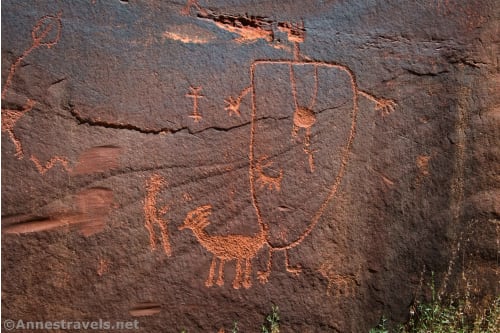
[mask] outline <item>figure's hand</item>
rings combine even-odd
[[[382,117],[388,115],[393,112],[397,104],[392,100],[390,99],[377,99],[376,103],[375,110],[381,110]]]
[[[229,115],[232,116],[233,113],[239,116],[241,116],[240,111],[240,105],[243,98],[252,90],[252,86],[249,86],[241,91],[241,92],[236,98],[230,97],[224,100],[226,104],[225,110],[229,111]]]
[[[393,112],[397,104],[396,104],[394,100],[381,98],[375,96],[362,90],[358,90],[358,94],[367,98],[375,103],[375,110],[381,110],[382,117],[388,115]]]
[[[229,111],[229,115],[232,116],[233,113],[239,116],[241,115],[239,110],[240,104],[240,100],[236,99],[232,98],[234,97],[230,97],[224,100],[224,101],[226,104],[225,110]]]

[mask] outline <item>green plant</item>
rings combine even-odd
[[[500,296],[497,296],[490,305],[483,309],[477,308],[473,313],[467,305],[469,301],[467,291],[463,298],[445,301],[438,296],[434,281],[434,273],[430,283],[431,299],[429,302],[420,302],[416,301],[413,305],[410,320],[405,324],[400,326],[392,332],[405,333],[500,333]],[[368,333],[389,333],[387,326],[387,320],[383,316],[377,327],[371,329]]]
[[[233,329],[232,327],[231,333],[237,333],[239,332],[237,323],[235,320],[234,324]]]
[[[422,303],[418,302],[414,305],[416,310],[412,316],[407,326],[407,332],[424,332],[447,333],[466,333],[468,330],[464,308],[464,302],[461,301],[457,302],[449,301],[447,304],[442,302],[437,295],[434,279],[434,274],[432,274],[430,286],[431,292],[431,300],[429,303],[425,302]]]
[[[279,319],[280,321],[279,314],[279,310],[278,306],[272,306],[272,311],[266,318],[266,322],[262,327],[262,333],[279,333]]]
[[[386,328],[386,324],[387,320],[383,315],[378,325],[374,328],[370,329],[369,333],[389,333],[388,329]]]

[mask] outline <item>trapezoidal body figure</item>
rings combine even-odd
[[[374,110],[381,110],[383,116],[392,112],[396,104],[391,100],[377,97],[361,89],[352,70],[347,66],[334,62],[305,59],[300,55],[299,43],[305,40],[305,28],[301,25],[280,25],[294,44],[294,59],[254,60],[250,67],[250,85],[239,94],[225,99],[226,107],[230,115],[241,115],[242,100],[248,96],[251,100],[251,121],[249,137],[249,192],[256,219],[247,223],[258,223],[260,232],[253,236],[236,235],[212,236],[203,231],[208,222],[209,206],[202,206],[188,213],[184,228],[192,229],[200,244],[214,255],[206,286],[213,286],[217,259],[220,261],[217,284],[223,285],[224,261],[237,260],[236,276],[233,286],[238,289],[242,282],[245,287],[251,286],[251,262],[261,249],[266,249],[268,255],[266,270],[257,273],[262,284],[269,280],[274,252],[284,252],[286,271],[296,274],[300,273],[300,262],[292,266],[293,259],[288,252],[301,244],[313,231],[334,198],[338,196],[344,175],[348,169],[349,157],[355,137],[360,97],[373,101]],[[245,273],[243,279],[241,266],[245,262]]]

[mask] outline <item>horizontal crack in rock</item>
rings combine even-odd
[[[215,126],[207,127],[197,131],[193,131],[190,127],[182,127],[175,129],[163,127],[158,129],[141,127],[133,124],[116,122],[116,123],[111,122],[98,119],[93,119],[89,117],[82,116],[75,108],[71,108],[69,111],[72,116],[76,119],[79,124],[83,124],[111,129],[135,131],[144,134],[157,134],[155,135],[174,134],[183,131],[187,131],[190,135],[198,134],[208,130],[212,130],[224,132],[228,132],[232,130],[250,125],[251,121],[228,127],[223,127]],[[287,116],[279,118],[271,117],[263,117],[256,120],[256,121],[269,120],[267,119],[282,120],[291,118]]]
[[[76,109],[72,108],[69,111],[73,117],[77,120],[79,124],[86,124],[90,126],[97,126],[106,128],[117,129],[121,129],[135,131],[145,134],[162,134],[171,133],[176,131],[169,128],[163,128],[157,129],[145,128],[137,126],[132,124],[122,123],[113,123],[97,119],[90,119],[92,118],[82,116]]]

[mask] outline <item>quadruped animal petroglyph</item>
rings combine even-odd
[[[289,251],[302,243],[318,224],[329,204],[338,192],[347,169],[356,129],[360,97],[368,99],[383,115],[391,113],[396,105],[394,101],[378,97],[361,89],[354,73],[348,66],[331,61],[314,60],[300,54],[300,45],[306,38],[305,23],[275,22],[263,17],[220,15],[202,8],[196,0],[189,0],[181,14],[188,15],[197,10],[196,19],[209,20],[220,28],[240,35],[236,42],[273,41],[275,30],[285,34],[292,45],[293,59],[256,59],[249,64],[249,83],[236,97],[230,96],[225,99],[224,109],[232,116],[242,116],[242,105],[250,105],[250,117],[248,149],[248,187],[255,218],[247,223],[256,223],[259,229],[255,235],[231,234],[213,234],[206,231],[212,209],[211,202],[198,203],[187,215],[181,228],[191,230],[199,244],[213,255],[205,286],[223,285],[225,262],[236,261],[236,274],[232,284],[233,288],[250,288],[252,284],[252,263],[259,253],[266,251],[267,257],[265,269],[256,273],[261,283],[267,282],[271,272],[274,254],[281,251],[284,255],[286,271],[299,275],[301,269],[290,264]],[[158,197],[166,183],[160,175],[153,175],[146,183],[146,196],[144,202],[145,227],[148,231],[151,252],[161,243],[164,254],[172,256],[168,225],[170,221],[165,216],[169,211],[169,206],[157,207]],[[97,159],[101,164],[96,166],[84,159],[73,167],[65,156],[54,156],[43,162],[33,154],[30,159],[39,173],[43,175],[58,165],[70,174],[97,172],[118,167],[118,153],[117,147],[97,147],[84,155],[93,161]],[[32,51],[43,46],[50,48],[59,43],[62,28],[61,13],[41,17],[32,29],[32,44],[12,64],[2,90],[2,100],[6,99],[15,74],[22,62]],[[24,155],[22,143],[14,131],[18,121],[35,107],[36,101],[28,99],[22,107],[2,108],[2,129],[13,143],[16,157],[21,160]],[[105,121],[84,115],[78,107],[69,111],[79,124],[90,124],[117,129],[133,130],[145,134],[167,134],[175,131],[168,128],[145,128],[131,124]],[[292,195],[296,203],[302,199],[303,193],[294,190],[302,176],[305,184],[317,184],[318,179],[326,180],[321,188],[326,189],[308,212],[290,202]],[[196,123],[203,119],[199,101],[204,98],[201,86],[190,86],[184,97],[192,99],[193,107],[189,117]],[[325,129],[338,133],[336,152],[328,151],[320,141]],[[278,242],[272,228],[297,219],[303,225],[287,232],[281,230]],[[330,103],[340,92],[342,88],[342,103],[335,105]],[[104,150],[115,156],[104,160],[100,158],[99,152]],[[329,129],[333,116],[338,123],[338,129]],[[329,87],[330,80],[336,80],[337,87]],[[302,214],[292,215],[290,211],[306,211]],[[272,97],[267,99],[262,97],[268,92]],[[248,104],[242,103],[245,98],[251,99]],[[276,148],[278,142],[283,148]]]
[[[205,285],[210,288],[214,283],[214,274],[217,262],[219,259],[219,269],[216,283],[221,287],[224,283],[224,262],[230,260],[236,260],[236,275],[233,282],[233,287],[238,290],[242,284],[246,289],[252,286],[251,277],[252,265],[251,261],[266,242],[265,231],[262,227],[257,235],[252,236],[234,235],[210,235],[204,230],[210,223],[208,218],[211,213],[211,206],[207,205],[199,207],[188,213],[183,225],[178,228],[181,230],[190,228],[201,245],[214,255],[211,264],[208,278]],[[242,277],[242,267],[243,261],[245,266],[244,273]]]
[[[375,103],[375,110],[381,110],[383,115],[393,112],[396,104],[393,100],[376,97],[360,88],[354,73],[348,66],[330,61],[317,61],[301,56],[300,45],[306,38],[306,29],[302,23],[279,23],[277,29],[287,34],[289,41],[293,43],[293,59],[265,59],[253,61],[250,66],[250,85],[235,97],[225,98],[225,109],[232,115],[240,116],[242,101],[248,95],[251,100],[251,119],[249,145],[249,190],[259,230],[255,235],[213,235],[206,232],[212,208],[211,204],[207,203],[192,210],[188,213],[180,229],[191,229],[198,241],[213,257],[206,283],[207,287],[224,284],[224,266],[227,261],[236,260],[236,275],[233,282],[233,288],[251,288],[252,261],[263,248],[267,251],[268,257],[265,270],[256,272],[261,283],[267,283],[271,272],[274,252],[284,252],[286,271],[295,274],[302,272],[300,266],[292,267],[289,260],[289,251],[301,244],[317,225],[331,201],[336,195],[346,172],[355,135],[359,108],[359,98],[363,97]],[[331,182],[317,205],[302,222],[305,226],[294,238],[286,239],[284,231],[280,231],[281,238],[287,241],[277,242],[270,231],[273,225],[286,223],[299,215],[286,215],[287,207],[270,207],[269,198],[287,203],[287,196],[297,195],[288,186],[302,176],[313,180],[329,160],[335,166],[331,175]],[[260,124],[266,119],[282,119],[288,128],[290,150],[296,160],[301,160],[297,153],[305,154],[305,168],[289,168],[289,161],[279,157],[286,153],[270,147],[276,141],[284,142],[283,131],[271,139],[262,133],[272,131],[280,123],[272,123],[267,126]],[[339,126],[338,153],[334,161],[322,158],[321,165],[316,165],[316,156],[332,155],[318,139],[323,131],[317,130],[329,117],[336,117],[344,123]],[[335,90],[323,88],[333,78],[342,84],[344,109],[339,106],[331,106],[320,99],[335,99]],[[291,97],[291,102],[280,107],[275,104],[269,105],[269,100],[261,97],[271,89]],[[298,80],[299,72],[308,72],[312,77],[312,89],[307,93],[300,91]],[[220,21],[216,25],[232,25],[225,30],[237,33],[246,38],[245,29],[230,20]],[[211,19],[215,16],[204,10],[198,13],[198,18]],[[189,1],[185,8],[195,7],[201,10],[197,2]],[[332,110],[338,109],[347,111],[342,115],[334,114]],[[267,77],[268,73],[277,73],[279,80]],[[279,117],[269,113],[274,111],[289,115]],[[265,40],[269,37],[269,27],[266,20]],[[219,260],[217,281],[214,275]],[[271,87],[274,81],[278,87]],[[259,35],[253,30],[253,36]],[[296,150],[297,143],[301,148]],[[308,179],[303,180],[307,185]]]

